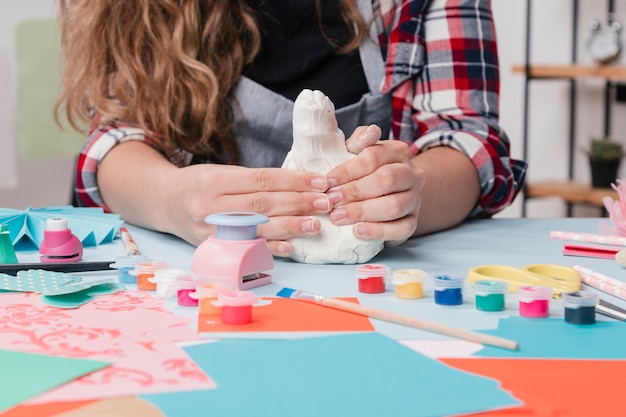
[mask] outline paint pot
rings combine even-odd
[[[176,287],[177,303],[179,306],[190,307],[198,306],[198,299],[196,296],[196,288],[201,285],[209,282],[209,278],[204,275],[192,273],[190,272],[176,277]]]
[[[189,294],[190,297],[197,299],[198,311],[199,314],[204,314],[215,315],[220,314],[221,308],[214,304],[218,299],[218,294],[232,291],[231,286],[225,283],[216,282],[214,283],[207,283],[196,286],[195,294]]]
[[[553,291],[550,287],[540,286],[520,286],[517,291],[519,300],[519,314],[521,317],[536,318],[544,318],[549,316],[549,302],[553,295]]]
[[[190,272],[188,270],[179,268],[171,268],[167,267],[156,270],[153,277],[147,280],[155,284],[156,284],[156,296],[163,298],[173,298],[176,294],[176,286],[177,278]]]
[[[450,306],[461,305],[463,302],[463,296],[462,289],[464,285],[464,278],[459,276],[449,275],[440,275],[435,277],[433,285],[434,289],[434,295],[435,303],[439,305]]]
[[[136,276],[130,274],[130,271],[134,269],[136,264],[140,262],[148,261],[147,257],[143,255],[126,255],[122,256],[118,256],[115,261],[115,263],[110,264],[110,267],[118,270],[118,281],[121,283],[136,284],[137,280]]]
[[[406,299],[419,299],[423,298],[423,284],[428,276],[427,272],[417,269],[400,269],[394,271],[392,277],[392,282],[394,285],[395,294],[397,298]]]
[[[356,276],[358,280],[358,291],[362,293],[372,294],[383,293],[386,291],[386,286],[385,281],[389,272],[389,268],[387,266],[380,264],[364,264],[356,267]]]
[[[598,294],[588,291],[572,291],[562,293],[562,297],[564,305],[564,318],[567,323],[584,325],[593,324],[596,322],[596,307],[599,302],[599,298]]]
[[[473,287],[475,295],[476,307],[478,310],[492,312],[505,310],[505,294],[508,289],[508,283],[498,280],[479,280],[474,283]]]
[[[220,321],[224,324],[229,324],[238,325],[252,323],[252,307],[258,300],[256,296],[250,291],[233,291],[231,292],[225,292],[218,294],[218,300],[213,304],[220,306]]]
[[[147,261],[143,262],[140,262],[136,264],[134,269],[128,273],[137,277],[137,289],[143,291],[156,291],[156,284],[152,280],[156,271],[167,267],[167,264],[165,262],[155,261]]]

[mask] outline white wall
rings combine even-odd
[[[72,157],[64,157],[25,159],[20,156],[18,149],[16,126],[16,64],[14,44],[15,24],[27,19],[51,18],[55,15],[56,2],[51,0],[21,0],[0,2],[0,83],[0,207],[22,209],[30,206],[37,207],[68,204],[70,200]]]
[[[529,145],[529,168],[527,179],[567,179],[567,158],[569,118],[569,82],[560,80],[534,80],[530,84]],[[501,68],[501,122],[511,137],[513,156],[522,156],[524,78],[522,74],[513,74],[511,69],[514,64],[523,64],[525,48],[526,0],[492,0],[498,36]],[[572,0],[534,0],[532,14],[531,61],[540,64],[568,64],[571,56]],[[584,182],[589,182],[590,174],[586,159],[582,150],[592,137],[603,135],[604,81],[599,79],[582,79],[577,82],[577,102],[575,162],[575,179]],[[578,38],[577,56],[580,63],[593,64],[585,49],[585,45],[588,35],[588,24],[592,19],[606,19],[607,1],[579,1]],[[566,215],[566,206],[557,199],[536,199],[528,202],[526,214],[530,217],[557,217]],[[626,142],[624,110],[626,105],[613,102],[611,132],[618,139]],[[619,20],[626,24],[626,0],[615,0],[615,10]],[[597,216],[600,212],[597,208],[575,207],[574,216]],[[521,214],[521,198],[514,205],[499,215],[505,217],[515,217]],[[626,174],[626,163],[620,169],[620,175]],[[626,61],[623,55],[617,64],[624,65]]]
[[[13,44],[13,28],[22,19],[54,16],[55,0],[22,0],[18,2],[0,2],[0,56],[9,57],[0,61],[0,207],[24,208],[30,206],[37,207],[67,203],[69,198],[72,158],[65,157],[31,160],[24,160],[18,155],[15,126],[15,68]],[[548,178],[565,179],[567,175],[568,84],[564,81],[532,81],[531,86],[531,99],[529,159],[530,166],[528,176],[530,180]],[[526,0],[492,0],[499,43],[501,70],[501,122],[511,138],[513,156],[519,158],[522,154],[522,123],[524,80],[522,74],[513,74],[511,69],[514,64],[522,63],[524,59]],[[532,60],[539,63],[565,63],[569,62],[571,43],[571,0],[534,0]],[[576,173],[576,179],[589,182],[589,170],[581,150],[591,137],[603,133],[603,80],[589,79],[578,82]],[[591,62],[584,50],[588,22],[592,19],[605,17],[606,1],[580,1],[579,62]],[[565,215],[565,207],[559,200],[543,199],[529,201],[527,214],[532,217],[557,217]],[[612,131],[617,138],[626,140],[624,104],[613,104],[613,116]],[[504,217],[518,217],[521,212],[521,198],[498,216]],[[616,10],[621,20],[626,21],[626,0],[616,0]],[[575,215],[598,215],[598,209],[576,208]],[[626,163],[620,172],[626,174]]]

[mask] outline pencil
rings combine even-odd
[[[127,255],[141,255],[141,253],[133,238],[131,236],[126,227],[120,227],[120,234],[124,244],[125,250]]]
[[[110,266],[114,261],[93,261],[91,262],[52,263],[28,263],[6,264],[0,264],[0,272],[8,275],[17,276],[17,272],[24,270],[37,269],[55,272],[66,272],[64,273],[78,272],[101,271],[114,269]]]
[[[515,341],[495,336],[453,327],[391,312],[335,298],[329,298],[319,295],[296,290],[289,288],[284,288],[276,294],[281,297],[296,299],[307,299],[315,301],[316,303],[327,307],[336,309],[409,327],[478,343],[490,345],[507,349],[514,350],[518,350],[518,343]]]

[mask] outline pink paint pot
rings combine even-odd
[[[519,302],[519,314],[521,317],[536,318],[544,318],[549,316],[549,302],[553,295],[553,291],[552,288],[543,286],[520,286],[517,291]]]
[[[186,306],[194,307],[198,306],[197,287],[201,285],[209,282],[209,278],[201,274],[187,273],[176,277],[175,285],[178,305],[188,307]]]
[[[218,300],[212,304],[214,304],[220,307],[220,319],[223,324],[231,324],[238,325],[252,323],[252,308],[259,300],[251,291],[232,291],[218,294]]]

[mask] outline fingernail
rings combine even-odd
[[[342,200],[342,196],[341,192],[337,191],[332,191],[334,192],[327,193],[327,195],[333,205],[339,204]]]
[[[278,249],[281,255],[282,254],[284,256],[288,256],[292,253],[293,249],[291,245],[289,243],[285,242],[284,242],[279,245]]]
[[[358,141],[359,145],[363,145],[373,140],[378,140],[378,129],[373,125],[369,125],[358,138]]]
[[[328,189],[335,187],[338,183],[337,179],[331,177],[327,177]]]
[[[367,236],[367,227],[362,223],[356,223],[353,228],[353,232],[356,237],[363,237]]]
[[[315,232],[319,230],[319,227],[320,223],[318,219],[311,217],[303,222],[301,226],[303,232]]]
[[[329,188],[329,184],[325,177],[315,177],[315,178],[311,180],[311,186],[316,189],[321,191],[325,191]]]
[[[325,211],[325,212],[331,209],[331,203],[328,197],[326,195],[325,197],[321,197],[314,200],[313,203],[314,208]]]
[[[346,217],[346,213],[345,210],[341,209],[334,209],[329,215],[332,221],[338,221],[343,219]]]

